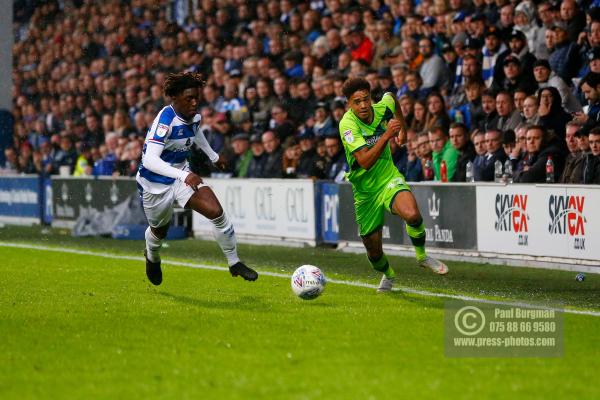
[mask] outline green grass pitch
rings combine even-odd
[[[287,279],[263,275],[254,283],[231,278],[227,272],[165,264],[163,285],[155,288],[146,281],[143,261],[0,246],[0,399],[12,399],[354,399],[445,398],[499,399],[510,398],[600,398],[600,389],[596,383],[600,336],[600,317],[565,314],[565,348],[563,358],[447,358],[444,354],[444,299],[400,292],[378,296],[373,289],[330,283],[322,296],[314,301],[303,301],[293,296]],[[525,301],[600,312],[600,276],[588,274],[586,282],[575,282],[575,273],[450,262],[451,274],[444,278],[416,268],[411,259],[390,256],[402,286],[415,289],[508,301]],[[289,274],[301,263],[318,264],[329,278],[377,283],[379,277],[370,271],[364,255],[340,253],[327,249],[296,249],[239,245],[242,258],[258,270]],[[60,231],[9,227],[0,229],[0,243],[15,242],[139,257],[142,243],[101,239],[74,239]],[[162,254],[165,259],[222,266],[224,261],[214,241],[171,241]]]

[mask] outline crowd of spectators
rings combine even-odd
[[[347,166],[337,126],[346,109],[341,87],[347,77],[363,77],[370,82],[374,102],[386,92],[396,93],[409,129],[405,146],[390,142],[396,167],[410,180],[489,181],[501,178],[516,182],[600,183],[600,4],[599,0],[528,1],[488,0],[279,0],[257,1],[227,0],[109,0],[105,1],[73,0],[35,2],[15,1],[13,92],[14,141],[4,152],[5,161],[0,172],[88,175],[135,175],[141,157],[145,135],[156,113],[168,103],[161,90],[167,73],[187,70],[202,73],[206,80],[201,99],[202,130],[214,149],[231,160],[229,174],[240,177],[307,177],[341,181]],[[190,160],[193,169],[204,176],[214,171],[204,155],[195,151]]]

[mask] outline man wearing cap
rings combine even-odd
[[[298,178],[302,178],[323,179],[325,176],[325,172],[326,160],[319,156],[315,148],[314,136],[313,129],[306,127],[304,127],[296,137],[298,139],[302,153],[301,154],[296,167],[296,174]]]
[[[260,133],[255,133],[250,136],[250,148],[252,155],[251,159],[248,166],[246,177],[251,178],[263,178],[263,173],[264,167],[266,160],[266,156]]]
[[[538,86],[541,89],[547,87],[555,87],[560,93],[562,100],[562,105],[565,110],[572,113],[581,111],[581,105],[563,79],[561,78],[552,71],[548,60],[540,59],[534,63],[534,76]]]
[[[447,83],[447,68],[442,58],[433,52],[433,42],[428,38],[422,38],[419,42],[419,51],[423,58],[423,61],[420,67],[419,72],[422,78],[423,82],[421,87],[424,89],[435,89],[439,90]]]
[[[566,23],[558,21],[551,27],[554,34],[554,48],[552,51],[548,60],[552,70],[566,82],[570,82],[579,70],[579,60],[578,49],[576,43],[569,40]]]
[[[238,133],[232,137],[231,144],[233,152],[232,156],[228,159],[228,164],[234,177],[247,177],[248,169],[253,154],[249,148],[249,136],[244,133]]]
[[[528,76],[524,76],[521,70],[521,62],[516,56],[512,54],[503,59],[503,72],[505,77],[502,82],[494,81],[492,89],[496,91],[505,90],[512,93],[518,88],[520,88],[530,95],[534,93],[536,89],[535,83]]]
[[[506,51],[506,45],[501,40],[498,29],[492,26],[485,32],[484,39],[485,44],[482,50],[483,57],[482,64],[482,76],[486,86],[489,88],[492,84],[494,77],[494,69],[500,54]]]
[[[330,116],[328,104],[325,102],[317,102],[315,106],[314,114],[314,118],[315,122],[313,128],[314,135],[319,137],[323,137],[328,135],[332,133],[332,132],[336,133],[337,129],[331,116]]]
[[[402,52],[402,47],[403,46],[399,45],[386,52],[384,52],[382,56],[383,56],[385,63],[385,65],[391,66],[404,61],[403,50]]]
[[[591,72],[596,73],[600,73],[600,45],[590,49],[586,54],[584,67],[579,72],[578,76],[583,76],[587,75],[587,73]],[[600,31],[600,22],[597,23],[599,29]]]
[[[512,54],[518,58],[520,65],[521,74],[528,78],[533,83],[533,64],[537,58],[529,51],[526,38],[523,32],[513,29],[509,36],[509,48],[499,56],[494,73],[494,80],[497,82],[502,82],[505,76],[503,71],[504,67],[504,59]]]
[[[353,60],[363,60],[370,64],[373,59],[374,53],[374,46],[372,42],[364,33],[363,28],[359,25],[355,25],[350,28],[351,55]]]
[[[482,41],[484,40],[484,36],[486,29],[486,18],[484,14],[476,11],[471,15],[469,25],[469,29],[470,37]]]

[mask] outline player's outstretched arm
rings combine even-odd
[[[401,122],[395,119],[389,120],[389,122],[386,130],[379,140],[370,148],[364,147],[354,153],[353,154],[360,167],[364,169],[370,169],[381,155],[388,144],[388,141],[397,134],[401,128]]]
[[[213,150],[202,132],[201,132],[199,128],[196,128],[194,142],[204,153],[208,156],[212,163],[218,163],[220,159],[218,154]]]

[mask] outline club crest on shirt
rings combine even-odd
[[[169,128],[167,125],[159,123],[156,130],[156,135],[159,137],[164,137],[167,133]]]
[[[345,139],[348,144],[353,143],[354,139],[353,134],[352,136],[352,132],[349,128],[349,130],[346,130],[343,134]]]

